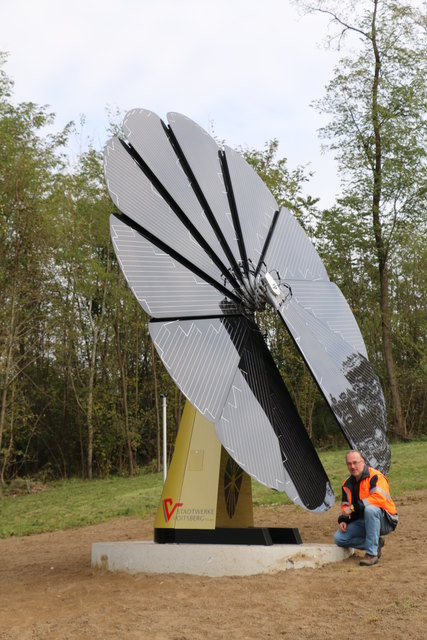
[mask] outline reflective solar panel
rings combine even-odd
[[[237,227],[241,245],[241,257],[244,269],[250,270],[251,265],[256,268],[260,260],[268,233],[273,222],[273,217],[278,208],[276,201],[261,179],[240,154],[225,146],[223,168],[226,172],[226,183],[230,197],[235,205],[235,226]]]
[[[279,208],[269,190],[240,154],[227,147],[222,148],[199,126],[181,114],[169,113],[167,124],[147,109],[134,109],[124,119],[122,136],[108,141],[105,152],[105,176],[112,199],[121,213],[111,216],[111,238],[125,278],[142,307],[151,316],[150,333],[158,353],[174,381],[197,410],[214,424],[219,440],[242,469],[267,486],[286,492],[294,503],[313,511],[323,511],[332,505],[334,492],[255,320],[268,307],[275,309],[294,341],[350,446],[360,450],[369,464],[387,473],[391,461],[386,431],[385,403],[378,377],[368,360],[362,335],[347,302],[337,286],[330,281],[325,268],[310,239],[290,211]]]
[[[384,397],[376,373],[366,357],[359,353],[337,333],[329,329],[319,320],[292,299],[289,303],[280,308],[279,313],[295,341],[323,395],[331,408],[351,448],[360,450],[373,467],[388,469],[390,464],[390,454],[384,426],[386,418]]]
[[[291,212],[285,208],[281,208],[272,237],[265,253],[264,261],[268,271],[276,270],[281,278],[285,280],[310,280],[314,281],[323,280],[329,281],[328,275],[321,259],[306,233]]]
[[[110,222],[110,231],[114,249],[126,280],[138,301],[147,313],[154,318],[166,318],[206,316],[211,315],[234,314],[238,312],[239,306],[227,297],[225,293],[216,288],[155,245],[124,222],[118,216],[112,215]]]
[[[220,284],[227,286],[229,273],[214,263],[211,255],[206,253],[189,229],[183,222],[171,206],[171,202],[165,199],[142,169],[135,158],[122,142],[116,138],[108,142],[106,148],[104,156],[104,168],[108,188],[113,201],[121,212],[125,214],[140,226],[142,232],[147,232],[163,242],[177,253],[200,269]]]
[[[221,246],[205,214],[183,166],[178,159],[170,139],[167,134],[167,129],[157,115],[144,109],[135,109],[127,114],[122,127],[126,133],[126,139],[147,167],[156,177],[159,182],[169,194],[170,198],[177,206],[178,211],[182,212],[188,220],[189,227],[199,234],[198,243],[202,242],[205,250],[213,259],[218,258],[222,266],[226,264],[227,259]]]
[[[229,263],[235,268],[236,274],[239,270],[237,266],[240,258],[237,234],[234,226],[228,197],[222,171],[218,145],[210,135],[197,124],[182,114],[174,113],[168,113],[169,126],[189,170],[194,177],[193,186],[197,186],[206,202],[205,210],[213,224],[223,236],[223,246],[229,258]]]

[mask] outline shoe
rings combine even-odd
[[[360,565],[363,566],[372,566],[378,563],[378,556],[374,556],[367,554],[365,554],[365,558],[360,561]]]
[[[382,549],[385,543],[384,538],[380,536],[379,539],[377,554],[378,559],[381,559]]]

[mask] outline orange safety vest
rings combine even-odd
[[[359,499],[365,505],[371,505],[379,507],[392,516],[396,516],[392,520],[397,522],[397,511],[390,494],[388,480],[381,472],[365,465],[359,485]],[[342,494],[341,511],[346,507],[351,507],[353,498],[352,491],[356,480],[351,476],[342,484]]]

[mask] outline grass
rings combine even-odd
[[[0,538],[89,525],[116,517],[123,516],[144,517],[155,513],[161,497],[163,474],[147,473],[130,478],[124,477],[113,477],[101,480],[85,481],[75,479],[50,483],[45,491],[20,495],[6,495],[0,498]],[[392,462],[389,478],[393,497],[397,497],[411,491],[427,487],[427,439],[417,441],[392,445]],[[345,449],[339,450],[319,452],[319,456],[331,482],[336,496],[340,499],[340,486],[347,473],[345,462]],[[268,489],[253,481],[253,505],[273,505],[290,503],[286,495]]]
[[[117,516],[129,516],[144,517],[153,513],[158,505],[161,493],[163,475],[150,473],[132,477],[112,477],[101,480],[85,481],[75,479],[50,483],[45,491],[30,494],[5,496],[0,499],[0,537],[17,536],[41,532],[89,525],[104,521]]]

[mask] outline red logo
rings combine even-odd
[[[169,498],[163,500],[163,508],[165,520],[168,523],[177,508],[183,506],[183,502],[178,502],[173,505],[173,504],[173,500]],[[172,505],[174,507],[170,508]]]

